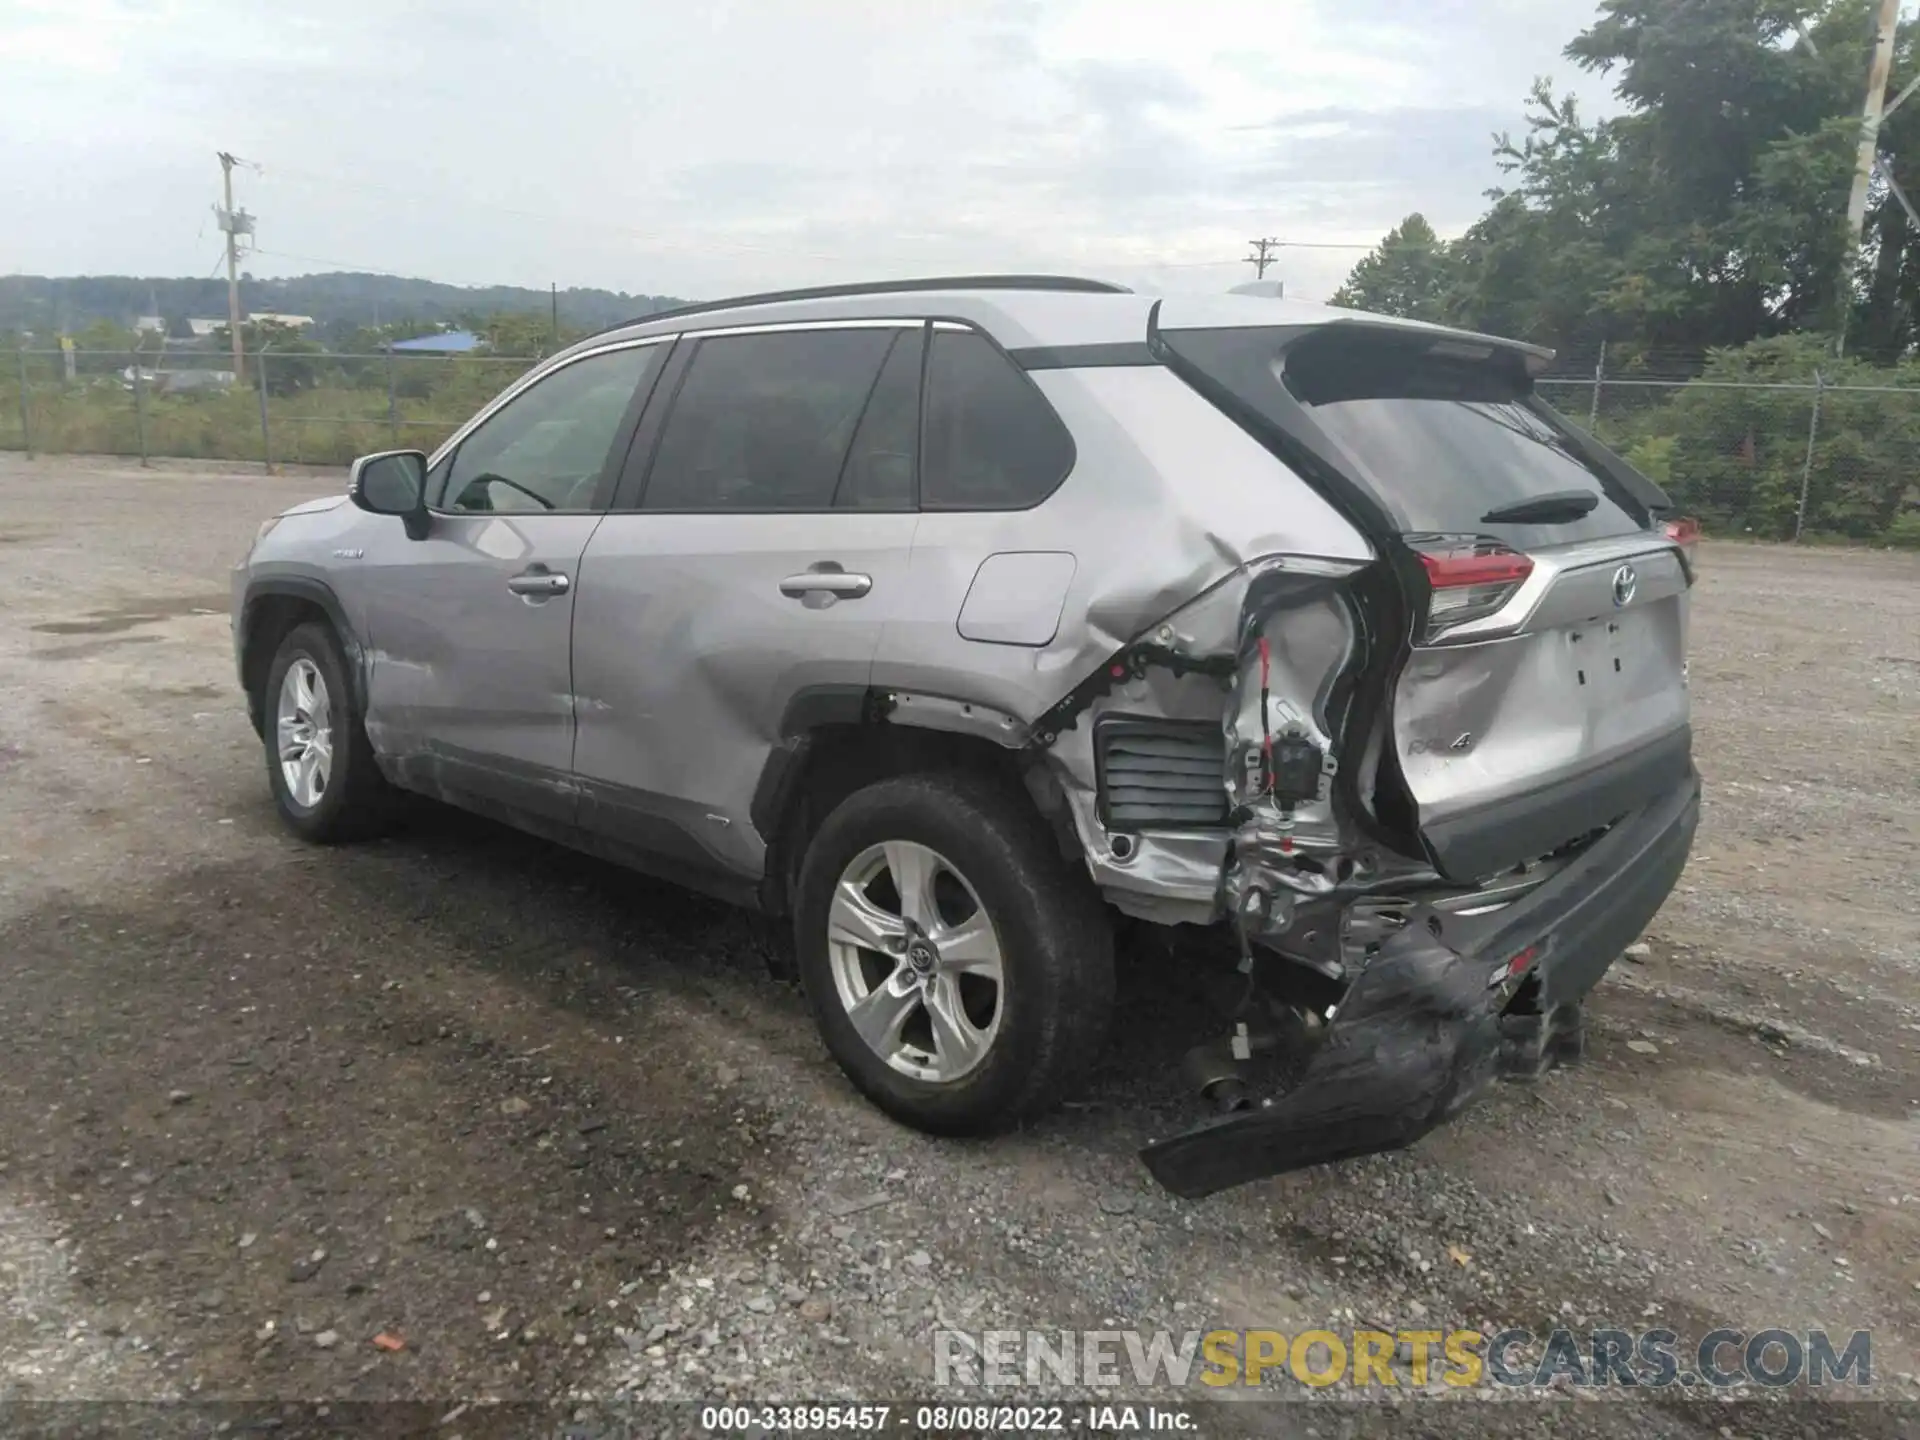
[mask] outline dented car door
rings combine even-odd
[[[770,753],[791,724],[816,725],[823,715],[858,721],[886,608],[901,602],[914,529],[913,482],[922,324],[905,321],[823,328],[790,327],[683,340],[661,387],[661,404],[645,418],[614,508],[587,549],[573,650],[580,722],[575,757],[583,826],[693,884],[759,878],[768,841],[753,825],[752,800]]]
[[[570,652],[582,553],[603,512],[612,463],[637,419],[637,394],[657,369],[661,346],[628,344],[579,357],[541,375],[488,412],[439,460],[430,481],[431,523],[423,539],[409,538],[397,524],[384,528],[360,564],[373,622],[367,727],[370,738],[414,787],[563,822],[572,820],[573,689]]]

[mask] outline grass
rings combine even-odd
[[[308,464],[344,464],[361,454],[392,448],[434,449],[480,407],[519,375],[527,362],[477,359],[402,361],[396,376],[396,399],[390,416],[385,371],[371,365],[377,384],[349,384],[336,375],[283,394],[269,394],[264,436],[259,391],[251,388],[171,394],[149,386],[139,399],[117,374],[83,375],[70,384],[56,375],[30,376],[26,418],[33,450],[43,453],[142,454],[153,456]],[[0,449],[25,450],[19,376],[0,378]]]

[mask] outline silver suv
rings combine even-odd
[[[948,1134],[1004,1127],[1054,1100],[1095,1057],[1114,1002],[1113,913],[1214,941],[1239,1003],[1190,1068],[1216,1113],[1142,1153],[1156,1177],[1183,1195],[1416,1139],[1501,1073],[1527,1075],[1580,1049],[1580,1000],[1665,900],[1688,854],[1700,799],[1690,752],[1686,635],[1692,556],[1660,490],[1540,401],[1532,383],[1549,353],[1497,339],[1264,297],[1152,298],[1081,279],[981,277],[760,295],[658,315],[582,341],[515,383],[431,456],[403,450],[358,460],[346,495],[299,506],[266,525],[234,578],[234,633],[241,681],[285,823],[314,842],[364,836],[389,822],[398,790],[421,793],[790,920],[796,968],[829,1050],[866,1096],[909,1125]],[[1279,1097],[1253,1104],[1263,1065],[1287,1077]]]

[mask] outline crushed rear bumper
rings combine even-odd
[[[1498,1071],[1502,1014],[1514,997],[1516,982],[1506,977],[1512,960],[1530,949],[1537,1007],[1543,1015],[1582,998],[1660,909],[1684,868],[1700,813],[1700,777],[1689,767],[1683,784],[1623,820],[1552,879],[1511,905],[1481,916],[1457,916],[1417,906],[1404,928],[1388,940],[1347,994],[1299,1084],[1275,1101],[1146,1146],[1141,1157],[1160,1184],[1192,1199],[1262,1177],[1408,1145],[1453,1116],[1485,1087]]]

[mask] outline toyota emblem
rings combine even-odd
[[[1632,566],[1623,564],[1613,574],[1611,585],[1613,602],[1617,608],[1622,608],[1631,603],[1637,591],[1638,577]]]

